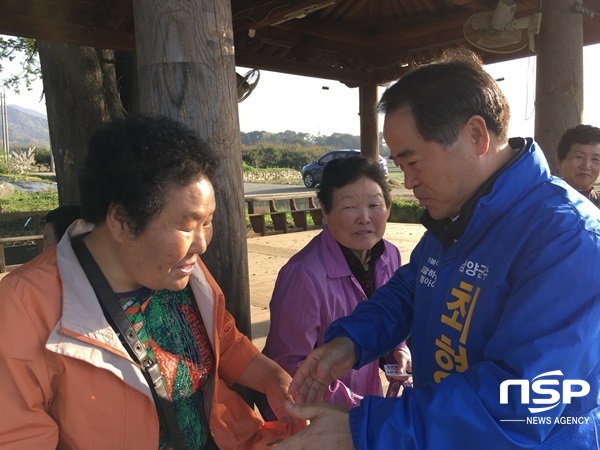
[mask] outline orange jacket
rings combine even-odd
[[[158,449],[159,421],[150,390],[140,370],[130,358],[104,316],[96,298],[70,246],[67,238],[59,244],[58,249],[45,252],[34,260],[9,274],[0,283],[0,447],[12,450],[75,449],[153,449]],[[222,292],[201,261],[189,281],[213,346],[217,366],[211,398],[209,426],[219,449],[271,449],[267,444],[287,436],[287,427],[281,422],[264,423],[242,399],[228,387],[235,381],[258,352],[251,342],[237,330],[232,316],[225,310]]]

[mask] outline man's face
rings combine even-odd
[[[600,143],[595,144],[573,144],[571,147],[564,160],[559,162],[559,167],[561,175],[566,182],[579,191],[585,191],[589,190],[598,178],[600,171]]]
[[[121,242],[120,253],[122,268],[127,271],[125,275],[129,291],[141,286],[157,289],[181,290],[187,285],[193,267],[199,256],[204,253],[212,238],[213,233],[212,220],[215,209],[215,199],[213,187],[207,179],[203,178],[184,187],[172,185],[167,193],[167,199],[164,209],[152,219],[142,233],[136,236],[131,234]]]
[[[476,153],[470,141],[466,125],[460,132],[457,141],[449,147],[432,141],[425,141],[417,130],[412,113],[408,107],[387,114],[384,123],[384,138],[391,151],[391,157],[404,173],[406,189],[412,189],[420,204],[426,207],[431,217],[438,220],[457,216],[462,206],[473,194],[480,183],[477,168]]]

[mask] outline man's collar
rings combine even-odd
[[[474,209],[479,200],[486,195],[490,193],[498,177],[519,158],[524,154],[527,148],[525,139],[521,138],[510,138],[509,145],[514,152],[513,156],[477,189],[473,196],[462,206],[458,216],[452,219],[448,218],[439,220],[433,219],[426,210],[420,220],[423,225],[439,240],[446,249],[456,242],[463,234],[473,214]]]

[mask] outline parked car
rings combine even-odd
[[[315,186],[321,182],[324,166],[333,159],[361,156],[360,150],[350,149],[344,149],[342,150],[334,150],[327,153],[315,161],[303,167],[301,171],[303,181],[306,187],[311,188]],[[382,170],[387,177],[388,174],[388,168],[386,159],[379,155],[379,162]]]

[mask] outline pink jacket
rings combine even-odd
[[[335,320],[351,313],[358,303],[367,299],[363,289],[352,273],[338,244],[326,226],[322,232],[291,258],[279,272],[270,304],[271,319],[269,332],[263,353],[277,362],[292,376],[296,373],[298,367],[310,351],[324,343],[323,339],[328,326]],[[365,395],[382,395],[382,388],[380,379],[378,362],[374,361],[358,370],[352,370],[331,384],[323,399],[328,403],[347,408],[356,407]],[[384,240],[385,250],[376,263],[375,274],[375,288],[383,285],[399,267],[401,262],[398,248]]]
[[[63,239],[56,250],[50,250],[5,277],[0,284],[0,448],[36,450],[49,449],[141,449],[156,450],[158,446],[159,422],[149,387],[139,369],[130,359],[115,333],[106,321],[96,298],[71,248],[69,239]],[[266,444],[287,435],[287,426],[280,422],[264,423],[228,385],[234,383],[258,351],[249,340],[236,329],[233,317],[225,310],[222,292],[201,261],[195,268],[190,283],[212,343],[217,365],[210,405],[210,428],[219,449],[268,449]]]

